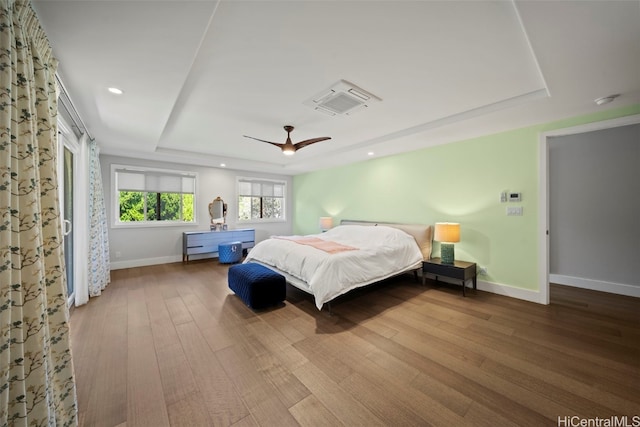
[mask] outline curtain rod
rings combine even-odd
[[[95,139],[92,136],[74,105],[59,75],[56,72],[56,80],[60,91],[59,96],[59,102],[67,112],[72,122],[71,125],[77,129],[80,134],[86,134],[89,140],[93,141]]]

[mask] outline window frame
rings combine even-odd
[[[287,209],[288,187],[287,180],[256,177],[238,176],[236,178],[236,191],[235,204],[237,212],[236,213],[236,220],[238,224],[267,223],[283,223],[287,222]],[[240,192],[240,186],[241,182],[264,183],[268,183],[279,184],[283,186],[282,207],[282,218],[253,218],[246,220],[240,219],[239,199],[241,195]],[[261,198],[265,196],[258,196]]]
[[[111,224],[112,228],[147,228],[162,227],[191,226],[198,225],[197,206],[198,172],[180,170],[156,168],[152,167],[115,164],[111,164],[111,209],[112,219]],[[159,176],[181,176],[193,178],[193,221],[188,221],[152,220],[124,222],[120,221],[120,209],[118,184],[117,175],[120,172],[129,172],[147,174]],[[174,194],[175,193],[152,191],[140,191],[146,193]],[[187,195],[192,193],[183,193]]]

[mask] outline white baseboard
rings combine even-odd
[[[154,258],[140,259],[121,261],[111,261],[110,265],[112,270],[124,269],[129,268],[171,263],[182,262],[182,255],[171,255],[173,256],[158,257]],[[190,255],[189,260],[192,261],[203,259],[218,258],[217,253],[207,253],[203,254]]]
[[[541,292],[511,286],[478,280],[477,281],[477,289],[488,292],[536,303],[545,304],[542,300]],[[460,285],[460,281],[440,276],[439,281]],[[427,277],[434,278],[436,277],[428,273]],[[467,287],[471,286],[470,280],[466,283]]]
[[[539,291],[529,290],[530,289],[519,288],[507,285],[477,280],[477,288],[481,290],[497,294],[540,304],[545,304]]]
[[[111,262],[110,265],[110,269],[114,270],[154,265],[171,263],[178,262],[182,261],[182,257],[180,256],[171,256],[152,258],[141,259]]]
[[[562,285],[570,286],[593,290],[640,298],[640,286],[616,283],[583,278],[568,276],[564,275],[550,274],[549,277],[550,282]]]

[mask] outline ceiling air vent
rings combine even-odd
[[[351,115],[370,106],[372,102],[377,102],[382,100],[374,95],[344,80],[340,81],[310,99],[306,100],[304,104],[310,106],[323,113],[331,115]]]

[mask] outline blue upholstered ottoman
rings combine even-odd
[[[235,242],[221,243],[218,245],[219,261],[221,263],[236,263],[240,261],[242,257],[242,242]]]
[[[246,305],[253,309],[260,309],[277,304],[285,300],[286,294],[286,279],[281,275],[260,264],[254,263],[247,263],[231,266],[228,271],[228,280],[229,288],[235,292],[243,301]]]

